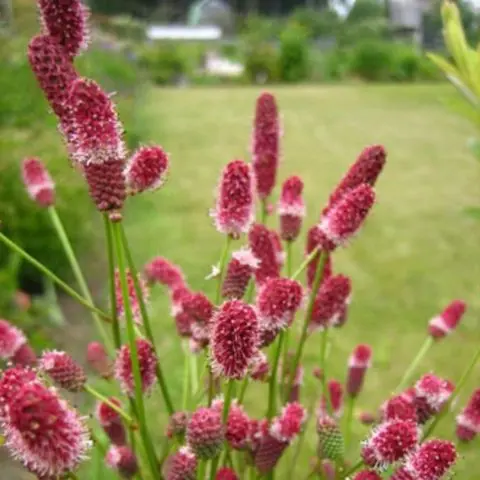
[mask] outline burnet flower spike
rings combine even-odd
[[[348,363],[348,369],[346,387],[347,395],[354,398],[361,392],[363,386],[365,375],[371,364],[372,354],[372,350],[370,346],[361,344],[354,348],[354,350],[350,356]]]
[[[22,176],[27,192],[32,200],[33,200],[41,207],[47,208],[55,204],[55,186],[48,171],[42,162],[37,158],[26,158],[22,163]]]
[[[381,410],[383,421],[396,420],[410,420],[418,423],[417,409],[414,400],[402,395],[397,395],[389,399],[383,404]]]
[[[441,314],[432,318],[429,323],[428,327],[428,331],[431,337],[437,340],[441,339],[453,332],[465,314],[466,308],[466,303],[460,300],[454,300],[445,308]]]
[[[128,269],[126,273],[127,282],[129,299],[130,299],[130,306],[133,319],[138,325],[142,323],[140,304],[140,301],[136,293],[133,275]],[[118,272],[118,268],[115,272],[115,283],[116,303],[117,313],[120,319],[124,319],[125,313],[121,283],[119,270]],[[149,296],[149,289],[145,280],[141,274],[137,274],[138,283],[139,283],[143,298],[145,302],[148,302]]]
[[[456,435],[459,440],[463,442],[471,442],[480,432],[480,388],[474,391],[469,399],[467,404],[456,418]]]
[[[317,454],[319,459],[336,461],[344,457],[344,439],[337,420],[322,411],[317,417],[316,424],[317,442]]]
[[[134,478],[138,471],[138,463],[135,455],[131,448],[125,445],[118,446],[113,444],[109,449],[105,458],[106,464],[111,468],[119,473],[122,478],[127,479]]]
[[[431,417],[439,413],[448,401],[454,390],[454,385],[448,380],[440,378],[433,374],[426,374],[419,379],[414,386],[415,394],[414,400],[417,411],[418,421],[422,424],[426,423]]]
[[[226,272],[222,287],[222,297],[230,299],[242,299],[248,287],[248,284],[259,264],[259,260],[254,256],[250,248],[243,248],[232,253],[232,257],[226,268]]]
[[[211,459],[215,457],[220,453],[225,436],[225,428],[222,423],[221,410],[213,406],[211,407],[199,407],[191,416],[187,424],[186,436],[188,444],[195,454],[200,459]]]
[[[258,265],[254,272],[256,285],[262,285],[268,278],[275,278],[280,276],[279,252],[277,242],[271,230],[261,224],[254,224],[250,230],[248,235],[249,245],[252,253],[258,260]]]
[[[125,428],[119,413],[113,409],[110,403],[120,408],[122,403],[117,398],[112,397],[108,398],[109,403],[99,402],[96,407],[95,416],[104,431],[112,444],[120,446],[125,445],[127,440]]]
[[[78,392],[82,390],[85,385],[87,378],[84,370],[78,363],[74,361],[72,357],[65,352],[59,351],[45,351],[39,360],[39,370],[44,372],[60,387],[72,392]]]
[[[277,207],[280,223],[280,235],[283,241],[295,241],[300,233],[303,220],[306,214],[306,207],[302,196],[303,188],[303,181],[297,176],[293,176],[284,181],[282,187],[281,196]]]
[[[165,463],[163,474],[166,480],[196,480],[197,467],[198,463],[197,458],[189,446],[185,446],[180,448],[178,452],[169,457]]]

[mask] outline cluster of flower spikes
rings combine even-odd
[[[169,164],[168,156],[160,146],[140,147],[129,159],[123,137],[123,131],[114,105],[109,95],[94,81],[80,76],[74,65],[74,59],[88,46],[88,10],[80,0],[37,0],[43,30],[29,42],[28,57],[32,70],[52,110],[58,118],[60,130],[63,134],[71,161],[82,173],[88,185],[90,194],[97,208],[103,212],[114,212],[113,218],[122,218],[117,214],[121,211],[127,195],[159,188],[164,182]],[[31,161],[24,166],[24,177],[29,192],[40,205],[49,207],[54,201],[52,184]]]

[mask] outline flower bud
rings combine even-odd
[[[183,411],[179,411],[171,415],[169,421],[167,428],[166,435],[168,438],[172,438],[176,436],[182,436],[185,434],[189,418],[189,414]]]
[[[237,450],[242,450],[246,448],[250,431],[250,419],[244,410],[243,407],[236,402],[233,402],[229,410],[228,414],[225,437],[231,448]]]
[[[28,158],[23,161],[22,168],[22,175],[25,186],[30,198],[36,202],[41,207],[45,208],[54,205],[55,201],[55,186],[44,164],[38,158]]]
[[[153,259],[145,266],[144,271],[145,276],[149,282],[157,282],[167,287],[171,290],[174,290],[178,287],[185,286],[185,277],[181,269],[166,258],[158,256]]]
[[[57,385],[71,392],[78,392],[82,390],[87,380],[86,375],[83,369],[71,356],[64,352],[56,351],[48,351],[43,353],[43,354],[39,361],[39,368],[49,375]]]
[[[115,445],[121,446],[126,444],[126,433],[120,414],[108,404],[104,402],[98,402],[95,413],[97,420],[105,432],[111,442]],[[107,400],[118,407],[122,407],[120,401],[113,397],[111,397]]]
[[[413,400],[407,398],[403,395],[398,395],[389,399],[382,407],[382,416],[384,421],[395,420],[409,420],[417,422],[417,412],[415,404]]]
[[[105,460],[107,465],[111,468],[118,471],[122,478],[129,479],[133,478],[138,472],[138,465],[136,457],[132,450],[127,445],[120,446],[112,445],[108,451]]]
[[[348,365],[347,385],[346,386],[347,394],[352,397],[358,396],[363,386],[365,374],[371,364],[372,350],[368,345],[358,345],[351,354]]]
[[[178,452],[168,458],[165,464],[164,473],[165,480],[196,480],[197,458],[190,448],[185,446],[180,448]]]
[[[128,294],[130,302],[130,310],[134,321],[138,324],[142,324],[142,318],[140,302],[135,287],[133,275],[130,270],[126,270],[126,275]],[[116,308],[119,318],[125,320],[125,312],[122,285],[122,281],[120,277],[120,272],[116,268],[115,275]],[[142,293],[143,301],[147,304],[149,297],[149,289],[146,282],[141,274],[137,274],[138,283]]]
[[[464,442],[470,442],[480,431],[480,388],[474,391],[467,404],[460,414],[457,416],[456,421],[457,426],[456,431],[457,437]]]
[[[0,358],[7,360],[11,359],[15,354],[27,341],[25,336],[23,332],[19,329],[15,327],[7,321],[0,319]]]
[[[443,311],[441,314],[431,319],[428,326],[429,334],[435,339],[439,339],[443,338],[452,332],[457,326],[461,320],[466,310],[466,303],[459,300],[455,300],[450,303]]]
[[[415,403],[417,410],[418,421],[422,424],[441,411],[452,394],[455,386],[449,381],[438,377],[432,374],[425,374],[415,385]]]
[[[87,351],[86,358],[87,362],[93,371],[102,377],[106,379],[111,378],[113,373],[112,368],[112,363],[109,357],[105,348],[101,343],[97,342],[90,342],[87,347]]]
[[[225,276],[222,287],[222,295],[224,298],[237,299],[241,299],[244,295],[250,280],[255,270],[259,266],[259,261],[253,254],[249,248],[245,248],[232,253],[232,258],[227,267]]]
[[[277,209],[280,220],[280,235],[283,240],[288,241],[294,241],[299,235],[301,228],[303,219],[306,213],[305,205],[302,197],[303,187],[303,182],[298,176],[292,176],[285,181],[282,186],[282,190],[280,200]]]
[[[336,420],[327,415],[321,414],[317,419],[316,429],[318,437],[317,455],[321,459],[337,460],[343,458],[344,452],[344,443],[342,434],[339,426]]]
[[[279,277],[280,273],[279,253],[275,233],[264,226],[260,224],[254,224],[250,230],[248,235],[250,248],[254,256],[258,259],[259,263],[258,267],[254,271],[256,283],[260,285],[264,283],[269,278],[274,278]]]

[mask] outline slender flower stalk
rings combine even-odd
[[[225,268],[232,239],[231,235],[226,235],[224,246],[221,255],[218,267],[219,271],[218,270],[217,287],[215,300],[215,304],[218,305],[221,299],[222,287],[225,270]]]
[[[108,398],[96,390],[95,388],[88,384],[86,384],[83,388],[85,392],[86,392],[101,402],[109,406],[113,410],[119,414],[130,427],[134,427],[135,423],[132,417],[120,407],[113,402]]]
[[[123,248],[126,256],[128,265],[132,273],[132,277],[136,295],[139,301],[141,314],[146,334],[153,348],[155,355],[158,357],[155,345],[155,341],[144,297],[134,262],[130,252],[126,235],[121,223],[119,226]],[[156,375],[161,389],[162,395],[168,411],[169,415],[172,415],[175,411],[168,389],[163,372],[159,361],[156,364]],[[127,304],[124,303],[126,308]]]
[[[319,253],[320,247],[316,247],[316,248],[309,253],[309,254],[300,265],[296,271],[291,275],[291,279],[294,280],[298,278],[303,272],[318,253]]]
[[[141,435],[147,454],[150,470],[155,479],[159,475],[158,464],[148,428],[147,429],[142,387],[142,381],[139,362],[134,325],[130,304],[123,247],[121,225],[117,224],[113,224],[113,232],[115,243],[117,259],[125,311],[127,336],[130,349],[132,367],[132,371],[134,379],[135,395],[135,408],[139,424]]]
[[[277,377],[279,361],[282,348],[285,338],[286,332],[281,329],[277,343],[274,347],[274,357],[272,367],[272,371],[269,382],[268,408],[267,411],[267,419],[270,420],[275,416],[276,410],[276,394],[278,389],[277,386]]]

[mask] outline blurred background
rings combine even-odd
[[[454,298],[464,298],[470,309],[458,332],[431,352],[423,368],[456,380],[480,339],[479,195],[480,167],[476,158],[478,119],[425,55],[426,51],[444,52],[439,0],[364,0],[331,2],[318,0],[91,0],[92,45],[75,63],[81,74],[94,78],[116,98],[130,148],[146,143],[160,143],[171,155],[171,178],[160,192],[135,198],[126,206],[125,221],[139,267],[156,254],[166,256],[183,267],[192,288],[213,291],[213,283],[205,279],[220,255],[222,240],[208,217],[220,169],[231,158],[248,158],[255,98],[265,88],[277,95],[284,131],[279,182],[294,173],[304,178],[308,214],[305,226],[315,223],[332,187],[366,144],[383,143],[389,153],[388,164],[378,186],[378,205],[359,239],[336,256],[335,269],[352,277],[354,294],[348,324],[331,338],[332,374],[343,380],[349,353],[358,342],[374,346],[374,364],[358,409],[374,410],[398,382],[406,365],[425,337],[427,321]],[[58,209],[97,298],[103,303],[106,295],[106,275],[101,222],[88,197],[84,181],[70,165],[53,118],[25,59],[27,42],[40,29],[33,0],[0,0],[0,219],[2,231],[63,278],[72,280],[69,268],[46,213],[36,207],[26,195],[20,177],[20,161],[26,156],[42,157],[57,184]],[[86,343],[95,336],[87,313],[53,288],[39,273],[0,246],[0,314],[26,330],[37,350],[55,345],[83,362]],[[182,355],[164,291],[152,291],[152,309],[160,352],[167,372],[171,372],[174,396],[181,398]],[[459,4],[467,37],[475,45],[480,38],[480,5],[462,0]],[[457,479],[476,479],[480,470],[478,443],[463,448]],[[316,385],[310,374],[317,361],[318,347],[312,338],[306,352],[305,400],[316,393]],[[303,479],[316,446],[312,431],[298,469]],[[0,466],[0,480],[30,478],[8,462]],[[443,424],[443,435],[453,439],[453,418]],[[300,262],[305,237],[295,247],[296,260]],[[246,400],[253,409],[257,393],[253,387]],[[359,440],[368,432],[359,423],[355,432]],[[152,401],[152,419],[159,417],[157,405]],[[100,458],[93,468],[103,469]],[[278,224],[274,214],[268,224]]]

